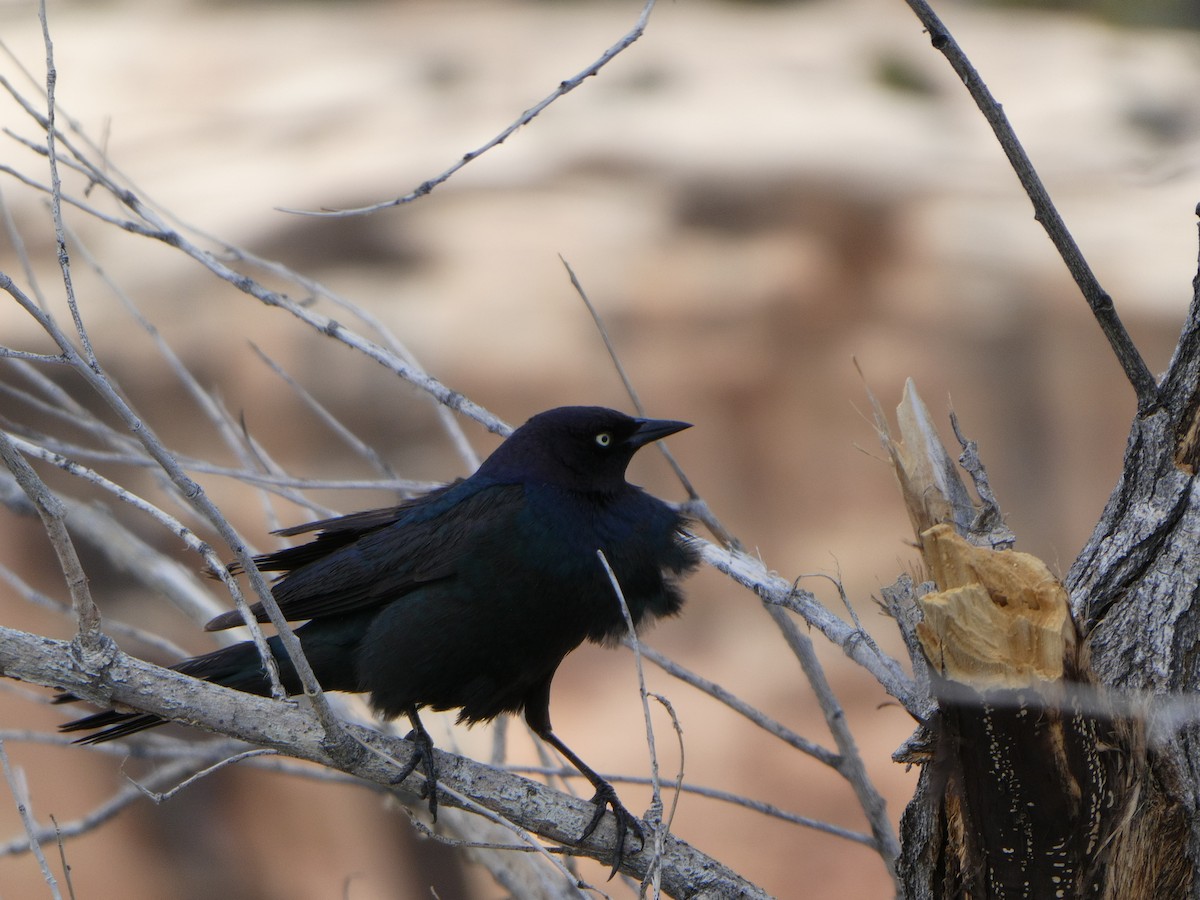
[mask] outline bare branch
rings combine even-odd
[[[718,547],[699,540],[697,546],[705,562],[756,593],[768,607],[780,606],[798,613],[810,625],[818,629],[850,658],[867,670],[891,696],[895,697],[910,713],[917,715],[926,705],[928,699],[920,694],[911,678],[905,674],[897,662],[874,647],[862,632],[828,611],[811,593],[798,588],[766,568],[761,561],[743,552]]]
[[[521,128],[533,121],[541,112],[561,97],[578,87],[588,78],[595,75],[614,58],[640,38],[643,33],[656,0],[648,0],[633,28],[606,51],[592,64],[574,76],[563,80],[553,92],[537,104],[523,112],[518,119],[489,141],[475,150],[467,152],[453,165],[441,174],[424,182],[404,196],[363,207],[351,209],[313,211],[309,210],[285,209],[281,211],[313,216],[342,217],[365,214],[406,204],[430,193],[433,189],[446,181],[466,165],[505,141]]]
[[[189,654],[173,642],[154,633],[123,622],[115,621],[110,618],[106,622],[106,631],[112,635],[128,637],[169,657],[185,658]],[[0,581],[6,582],[17,594],[36,606],[66,615],[70,615],[70,608],[66,605],[32,587],[6,566],[0,564]]]
[[[835,769],[840,766],[840,757],[835,753],[800,735],[734,695],[719,685],[687,669],[639,640],[636,645],[639,653],[672,676],[702,691],[745,717],[759,727],[798,750]]]
[[[626,639],[632,647],[646,734],[646,743],[650,760],[650,780],[652,791],[651,808],[645,819],[652,825],[653,847],[649,873],[642,886],[652,886],[654,898],[658,898],[661,892],[662,866],[662,857],[666,832],[662,813],[663,805],[657,752],[644,674],[637,636],[637,631],[620,584],[603,551],[597,550],[597,556],[607,576],[620,607],[627,631]]]
[[[1159,391],[1155,380],[1116,312],[1112,299],[1102,288],[1062,219],[1002,109],[965,54],[926,0],[905,0],[929,33],[933,47],[942,53],[962,81],[990,126],[1033,205],[1036,219],[1044,228],[1079,288],[1135,391],[1139,414],[1146,415],[1159,404]]]
[[[257,345],[252,343],[251,348],[267,367],[287,385],[314,415],[334,434],[344,442],[358,455],[367,460],[380,475],[389,479],[397,479],[396,473],[375,449],[362,440],[308,390],[294,378],[279,364]]]
[[[107,800],[93,809],[83,817],[60,825],[55,821],[53,828],[37,828],[31,838],[17,839],[0,846],[0,858],[31,850],[36,843],[53,839],[60,840],[87,834],[110,820],[129,805],[144,797],[145,786],[128,783],[119,789]],[[193,762],[186,759],[165,766],[143,780],[145,785],[166,784],[177,780],[196,768]]]
[[[881,856],[889,874],[899,890],[896,862],[899,855],[899,843],[886,813],[886,803],[870,780],[841,707],[816,656],[812,641],[779,606],[767,604],[767,611],[780,627],[789,645],[796,655],[815,694],[840,753],[842,763],[839,769],[849,782],[867,816]]]
[[[55,92],[57,76],[45,2],[39,2],[39,16],[46,53],[46,92],[47,110],[45,131],[47,140],[46,149],[51,182],[50,196],[52,217],[54,224],[58,261],[68,304],[82,351],[83,357],[89,365],[96,366],[97,362],[82,320],[75,295],[62,213],[62,188],[58,165]]]
[[[715,788],[693,784],[685,781],[677,787],[680,792],[735,805],[787,823],[794,824],[869,847],[878,850],[878,844],[873,836],[850,830],[819,820],[796,814],[769,803]],[[508,766],[505,771],[551,777],[574,778],[583,777],[574,769],[527,766]],[[649,785],[651,780],[646,777],[626,776],[602,773],[603,777],[615,783]]]
[[[330,746],[321,721],[297,705],[244,693],[199,680],[119,654],[98,678],[79,668],[65,642],[0,627],[0,672],[23,681],[61,688],[95,703],[122,703],[168,718],[237,737],[293,757],[318,763],[399,794],[409,803],[418,801],[415,793],[395,783],[396,762],[407,763],[414,749],[409,743],[360,726],[345,724],[360,752],[350,755]],[[445,752],[435,751],[440,783],[541,837],[572,846],[574,852],[607,859],[615,842],[613,819],[609,815],[586,842],[574,844],[593,812],[592,803],[570,798],[537,783]],[[663,890],[671,896],[693,895],[699,888],[709,888],[716,896],[765,897],[761,890],[672,835],[665,841]],[[626,856],[622,870],[636,878],[646,877],[649,861],[645,853]],[[446,805],[459,806],[457,798],[447,795]],[[364,752],[361,741],[379,752]]]
[[[65,508],[61,500],[53,494],[24,458],[6,432],[0,431],[0,457],[36,508],[58,559],[70,593],[81,647],[87,652],[100,650],[100,614],[91,596],[86,576],[65,524]]]
[[[688,477],[663,440],[655,443],[689,496],[688,514],[703,522],[718,540],[728,546],[741,547],[736,539],[716,517],[702,500]],[[618,355],[602,318],[592,303],[570,263],[560,254],[560,259],[567,271],[572,285],[589,313],[623,385],[639,415],[645,416],[646,412],[641,400]]]
[[[240,752],[224,758],[215,763],[189,775],[177,784],[165,791],[157,791],[142,783],[131,779],[132,785],[144,796],[151,800],[156,804],[160,804],[171,799],[179,793],[201,780],[226,768],[246,760],[266,755],[276,755],[277,751],[265,748],[259,748]]]
[[[38,830],[29,806],[29,799],[24,779],[20,773],[11,767],[4,741],[0,738],[0,763],[16,804],[19,816],[25,829],[28,839],[28,846],[34,855],[43,874],[43,878],[55,900],[62,900],[56,879],[48,864],[40,845]]]

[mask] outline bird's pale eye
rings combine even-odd
[[[595,441],[597,445],[603,448],[607,448],[612,443],[612,435],[608,432],[600,432],[595,435]]]

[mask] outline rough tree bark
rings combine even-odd
[[[1200,410],[1200,275],[1193,281],[1194,297],[1172,361],[1160,384],[1157,407],[1139,414],[1132,424],[1122,474],[1094,532],[1065,579],[1075,616],[1085,636],[1091,669],[1099,683],[1131,696],[1136,691],[1158,696],[1194,693],[1200,683],[1200,662],[1195,651],[1200,637],[1200,608],[1196,604],[1200,580],[1200,505],[1195,478],[1200,452],[1197,415]],[[1193,871],[1200,852],[1200,742],[1194,714],[1179,718],[1151,710],[1146,726],[1151,737],[1148,775],[1169,788],[1170,801],[1179,804],[1187,828],[1182,835],[1147,833],[1147,846],[1160,845],[1164,868],[1185,866],[1193,894],[1198,886]]]
[[[907,897],[917,898],[1033,896],[1148,898],[1197,896],[1195,864],[1200,855],[1200,733],[1192,707],[1178,699],[1200,685],[1200,611],[1195,602],[1200,584],[1200,499],[1194,487],[1200,448],[1200,275],[1175,354],[1151,404],[1143,404],[1131,425],[1123,472],[1091,537],[1060,585],[1048,574],[1020,585],[1012,575],[1022,565],[1008,535],[995,529],[999,519],[964,506],[965,488],[947,488],[940,446],[919,448],[934,462],[919,471],[911,463],[913,432],[889,443],[937,591],[916,598],[902,589],[891,600],[916,662],[930,664],[937,707],[903,758],[924,764],[918,790],[903,816],[901,871]],[[1059,641],[1032,665],[1029,657],[1052,636]]]
[[[975,509],[916,400],[901,442],[886,437],[935,589],[915,592],[902,582],[886,594],[919,674],[928,669],[936,708],[897,758],[924,764],[919,786],[902,819],[901,878],[908,897],[1183,897],[1200,890],[1194,871],[1200,848],[1200,733],[1184,704],[1169,705],[1164,698],[1196,688],[1200,666],[1195,650],[1200,630],[1193,601],[1200,583],[1199,505],[1192,488],[1200,449],[1200,279],[1170,367],[1156,382],[1068,231],[1000,107],[960,47],[925,0],[906,0],[987,119],[1030,200],[1129,379],[1138,402],[1121,476],[1092,535],[1061,586],[1040,563],[1013,552],[973,449],[965,440],[961,463],[974,479],[983,506]]]

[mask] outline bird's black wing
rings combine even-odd
[[[479,534],[507,528],[521,505],[523,490],[519,485],[494,485],[479,487],[461,481],[397,507],[361,512],[287,529],[280,534],[320,533],[312,542],[255,558],[259,568],[287,573],[272,585],[272,592],[286,620],[295,621],[337,615],[386,604],[423,585],[453,577],[465,557],[471,553]],[[239,613],[231,610],[208,622],[206,630],[214,631],[243,624]],[[251,607],[259,622],[269,621],[260,603]]]
[[[357,512],[301,524],[272,532],[285,537],[318,532],[315,538],[308,542],[255,557],[255,563],[261,571],[289,572],[322,558],[376,530],[392,525],[403,519],[419,517],[422,510],[430,510],[446,493],[463,483],[461,479],[395,506]],[[240,567],[235,563],[230,566],[230,572],[240,572]]]

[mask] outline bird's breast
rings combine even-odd
[[[541,488],[527,491],[527,504],[519,530],[525,545],[540,548],[538,553],[524,555],[540,569],[535,579],[540,585],[544,604],[564,619],[574,621],[585,639],[606,640],[621,635],[625,627],[618,596],[599,556],[601,552],[614,574],[635,623],[649,613],[652,617],[677,611],[680,599],[667,573],[678,568],[674,562],[679,554],[678,515],[665,504],[631,486],[628,493],[594,495]]]

